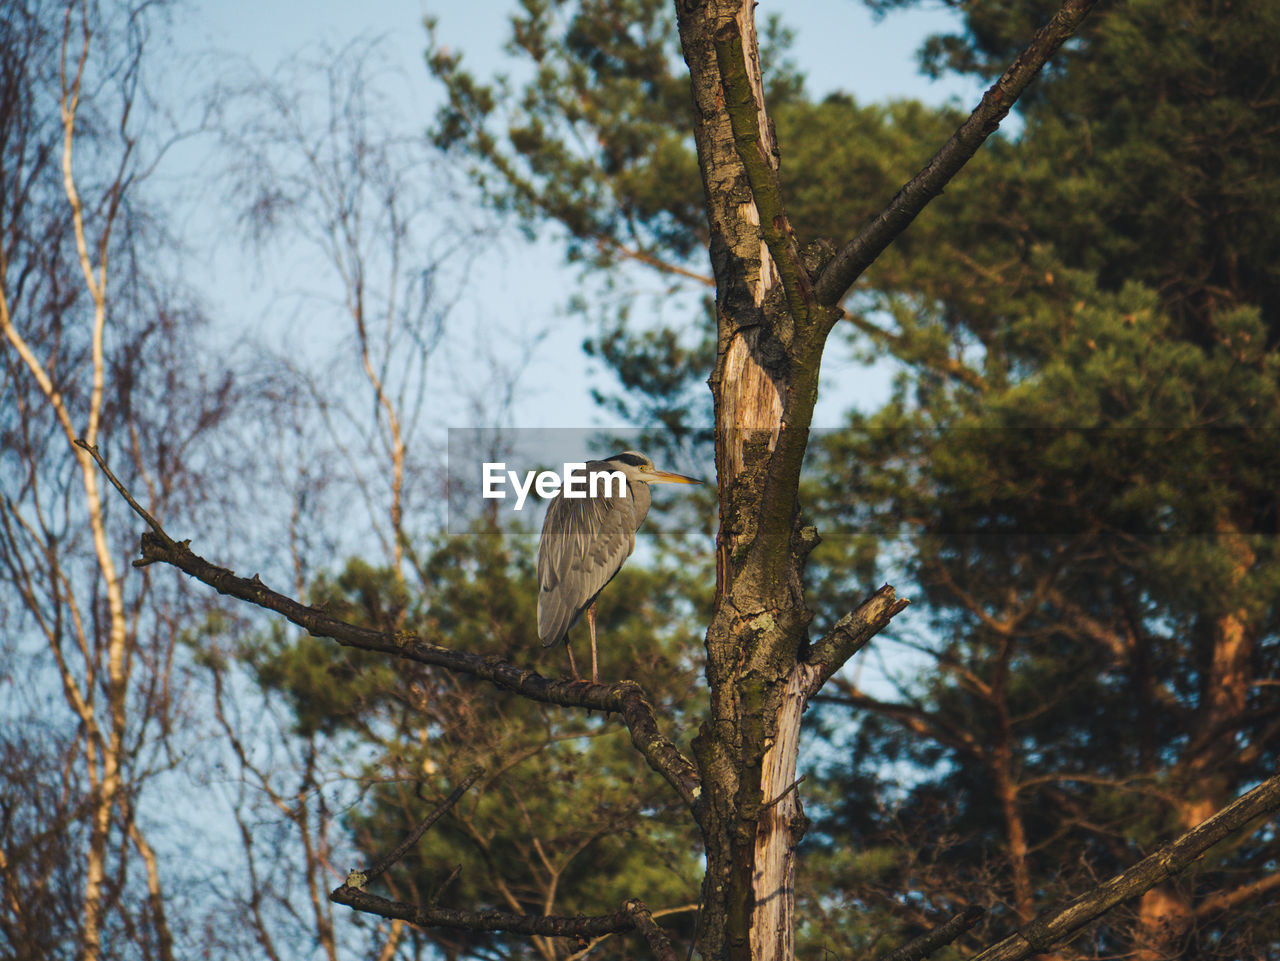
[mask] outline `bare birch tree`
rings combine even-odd
[[[205,367],[191,370],[180,342],[194,350],[201,317],[140,250],[163,237],[137,191],[160,146],[138,132],[143,99],[142,60],[149,28],[147,7],[108,9],[86,2],[18,3],[7,7],[0,33],[0,433],[0,609],[4,610],[2,702],[9,762],[0,776],[6,811],[0,844],[0,874],[6,894],[0,907],[0,940],[23,958],[122,956],[122,943],[162,960],[175,956],[166,881],[145,810],[148,783],[172,770],[179,755],[167,737],[184,718],[176,638],[196,614],[170,582],[160,585],[127,564],[127,529],[89,453],[76,440],[106,449],[154,510],[183,511],[193,491],[184,465],[189,439],[219,423],[230,383]]]
[[[407,519],[429,511],[442,476],[440,418],[424,416],[447,401],[447,379],[440,360],[447,319],[465,285],[469,259],[485,230],[464,206],[450,164],[413,132],[411,86],[407,78],[388,66],[384,42],[357,39],[339,49],[318,48],[294,56],[270,76],[254,76],[221,93],[221,132],[229,161],[228,194],[240,226],[260,255],[286,254],[318,280],[277,284],[273,301],[294,319],[282,325],[288,343],[271,349],[282,388],[297,392],[296,404],[313,426],[307,450],[297,458],[301,475],[323,472],[334,502],[363,505],[380,554],[404,578]]]
[[[383,41],[358,39],[338,49],[317,46],[290,58],[268,76],[242,69],[215,97],[228,209],[263,268],[259,279],[269,287],[272,317],[254,337],[258,355],[252,375],[272,398],[259,428],[249,430],[270,465],[262,474],[287,483],[275,486],[288,519],[289,560],[295,594],[318,604],[317,594],[342,577],[343,554],[360,557],[353,564],[374,579],[390,571],[394,630],[404,628],[407,586],[418,572],[414,542],[431,518],[443,478],[444,433],[435,415],[449,404],[450,377],[441,357],[450,314],[464,286],[471,249],[484,231],[461,204],[448,163],[413,131],[405,112],[413,102],[409,80],[390,66]],[[251,938],[269,957],[286,957],[303,947],[333,961],[349,951],[391,958],[405,939],[406,925],[400,920],[344,936],[326,894],[353,850],[350,833],[334,820],[364,792],[363,754],[295,716],[281,692],[251,679],[268,657],[259,625],[223,622],[201,637],[217,726],[233,771],[229,801],[238,831],[247,883],[233,883],[233,901],[249,920]]]

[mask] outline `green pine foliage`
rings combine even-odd
[[[933,351],[894,351],[904,365],[893,399],[827,442],[814,506],[823,526],[880,534],[886,573],[923,603],[903,641],[915,652],[891,693],[859,691],[825,713],[826,736],[860,747],[830,771],[837,781],[814,836],[816,887],[831,899],[834,879],[844,911],[899,905],[903,891],[930,891],[938,908],[978,903],[1020,913],[1014,862],[1026,865],[1033,908],[1082,890],[1176,834],[1275,769],[1278,729],[1269,687],[1277,673],[1276,477],[1280,464],[1274,192],[1280,185],[1267,158],[1280,151],[1275,50],[1263,38],[1280,4],[1134,3],[1106,7],[1024,107],[1022,136],[998,145],[911,228],[929,256],[886,261],[879,304],[913,344],[932,333]],[[967,34],[930,45],[951,67],[986,72],[1005,61],[1038,4],[967,4]],[[1280,916],[1264,895],[1251,902],[1250,925],[1208,910],[1175,934],[1170,950],[1196,957],[1250,957],[1280,939]],[[1271,870],[1264,835],[1218,851],[1173,887],[1193,912],[1216,891],[1244,890]],[[1102,954],[1132,949],[1140,922],[1135,911],[1112,916],[1081,949]],[[852,834],[855,848],[874,850],[897,837],[903,857],[894,870],[871,878],[839,856]],[[815,558],[819,583],[830,592],[863,557],[837,536]],[[973,379],[950,377],[940,358],[968,364]],[[1246,650],[1225,673],[1233,628]],[[1015,850],[1011,815],[1025,833],[1025,853]],[[836,924],[826,936],[851,945],[856,937]],[[922,859],[926,844],[946,853]],[[1000,804],[1011,785],[1013,811]]]

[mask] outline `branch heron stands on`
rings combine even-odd
[[[648,456],[630,450],[599,461],[586,462],[586,474],[620,471],[627,479],[621,496],[605,487],[602,492],[613,496],[570,498],[558,493],[551,501],[544,520],[538,551],[538,632],[544,648],[565,641],[574,678],[578,676],[567,634],[585,612],[590,633],[593,682],[599,682],[596,636],[595,599],[612,579],[635,548],[635,534],[648,513],[651,501],[649,485],[661,483],[699,484],[703,482],[683,475],[656,469]]]

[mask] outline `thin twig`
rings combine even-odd
[[[705,286],[715,287],[715,280],[711,276],[688,269],[657,257],[641,249],[628,247],[613,237],[600,236],[596,238],[597,249],[603,254],[613,253],[651,267],[659,271],[695,281]]]
[[[875,961],[920,961],[944,946],[950,944],[978,923],[986,913],[983,907],[974,905],[943,923],[882,956]]]
[[[143,518],[155,533],[169,544],[174,543],[163,530],[158,521],[144,508],[135,500],[123,484],[109,468],[105,462],[97,446],[90,444],[80,437],[74,440],[75,445],[88,452],[97,463],[110,482],[137,514]]]
[[[482,767],[476,766],[471,771],[446,799],[426,816],[404,839],[398,846],[363,872],[364,878],[363,884],[367,884],[383,873],[406,853],[439,818],[456,805],[465,793],[484,772]]]
[[[460,863],[453,867],[449,873],[440,883],[432,893],[429,899],[428,903],[433,906],[437,903],[452,882],[458,877],[462,870],[462,864]]]
[[[767,810],[777,804],[806,780],[807,775],[801,775],[774,798],[762,805],[762,810]]]

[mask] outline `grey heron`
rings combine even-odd
[[[563,489],[551,500],[544,520],[538,551],[538,632],[544,648],[565,640],[572,674],[578,676],[567,634],[585,612],[590,633],[593,682],[599,682],[596,636],[595,600],[606,585],[613,579],[635,547],[635,534],[648,513],[651,501],[649,485],[661,483],[700,484],[697,479],[655,468],[649,456],[628,450],[600,461],[586,462],[586,474],[618,472],[625,476],[626,485],[602,486],[596,489],[597,496],[573,497]]]

